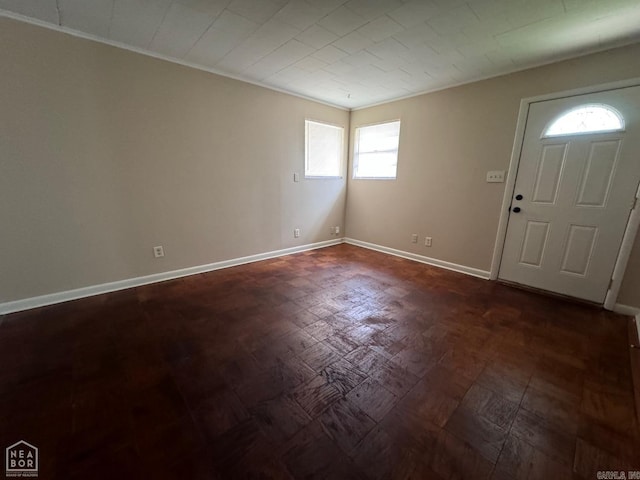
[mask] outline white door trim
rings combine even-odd
[[[586,87],[525,98],[521,100],[512,152],[505,184],[505,188],[494,249],[490,273],[490,280],[497,280],[504,247],[509,216],[509,209],[515,186],[530,104],[537,102],[551,100],[635,86],[640,86],[640,77]],[[636,205],[629,218],[613,273],[613,281],[606,297],[604,307],[610,311],[614,308],[634,241],[640,225],[640,214]]]
[[[640,191],[640,185],[636,193],[636,203],[634,208],[631,212],[623,238],[612,276],[612,281],[604,303],[604,308],[608,310],[613,310],[616,304],[617,297],[623,280],[627,265],[632,249],[640,223],[639,203]]]

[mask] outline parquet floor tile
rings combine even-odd
[[[600,471],[640,470],[640,435],[633,398],[626,317],[564,300],[548,297],[348,245],[330,247],[0,317],[0,449],[23,439],[40,448],[40,479],[245,479],[510,479],[595,479]]]

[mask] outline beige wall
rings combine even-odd
[[[0,303],[331,239],[328,226],[345,226],[345,179],[293,183],[293,172],[302,172],[305,116],[348,126],[349,112],[7,19],[0,19],[0,222],[3,226],[0,247]],[[351,126],[401,117],[402,125],[398,181],[349,181],[346,236],[484,270],[490,267],[504,185],[484,183],[486,170],[508,168],[520,98],[627,78],[640,77],[640,46],[633,46],[354,112]],[[640,243],[637,239],[619,301],[640,307]],[[411,232],[434,237],[432,248],[410,244]],[[163,244],[167,257],[157,260],[152,257],[151,246]],[[293,239],[294,227],[302,228],[301,239]]]
[[[0,303],[331,239],[328,226],[344,225],[345,179],[293,182],[293,172],[303,172],[305,116],[347,126],[350,113],[273,91],[7,19],[0,19],[0,220],[2,227],[0,254]],[[167,257],[154,260],[151,247],[163,244]],[[301,238],[293,239],[293,228],[302,228]]]
[[[523,98],[640,76],[640,45],[635,45],[412,98],[352,112],[351,119],[351,133],[359,125],[402,118],[398,175],[396,181],[349,180],[347,204],[347,236],[352,238],[483,270],[490,270],[505,184],[488,184],[485,180],[487,170],[506,170],[509,165],[520,101]],[[636,239],[632,261],[629,265],[619,302],[640,307],[640,241]],[[418,233],[422,240],[416,245],[411,243],[411,233]],[[433,237],[433,247],[425,247],[423,239],[427,235]]]

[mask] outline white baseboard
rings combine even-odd
[[[613,312],[634,317],[634,322],[638,338],[640,338],[640,308],[630,306],[616,303],[613,308]]]
[[[432,258],[428,257],[375,244],[350,238],[344,238],[345,243],[381,252],[434,266],[484,279],[489,279],[491,272]]]
[[[13,301],[0,303],[0,315],[12,313],[97,295],[188,276],[278,257],[300,252],[322,248],[345,243],[407,259],[488,280],[491,272],[420,255],[350,238],[340,238],[331,240],[273,251],[197,266],[97,285]],[[636,316],[636,326],[640,331],[640,308],[619,304],[615,304],[613,311],[625,315]]]
[[[330,240],[263,253],[197,266],[128,279],[66,291],[2,303],[0,303],[0,315],[12,313],[97,295],[188,276],[278,257],[282,256],[331,246],[343,243],[343,238]]]
[[[637,332],[638,338],[640,338],[640,308],[635,307],[616,303],[613,308],[613,312],[634,317],[635,328]]]
[[[637,316],[636,317],[640,315],[640,308],[635,307],[616,303],[613,308],[613,312],[625,315],[633,316]]]

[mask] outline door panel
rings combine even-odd
[[[613,141],[593,142],[591,145],[590,152],[582,178],[578,197],[577,206],[593,206],[604,207],[607,199],[613,177],[614,170],[618,160],[619,155],[620,140]]]
[[[538,267],[541,266],[544,252],[548,236],[549,224],[545,222],[529,221],[525,232],[523,244],[520,257],[520,263]]]
[[[587,272],[595,243],[596,236],[598,232],[598,227],[576,225],[571,225],[569,231],[565,249],[561,268],[561,272],[575,274],[585,276]]]
[[[499,278],[509,281],[600,303],[604,300],[640,178],[640,86],[535,103],[530,106],[511,207],[519,207],[521,211],[510,213]],[[621,113],[625,120],[626,131],[570,135],[546,138],[544,132],[547,126],[562,113],[581,105],[595,103],[610,105]],[[516,200],[516,195],[523,195],[521,200]]]
[[[542,149],[542,154],[539,162],[538,173],[533,192],[532,202],[539,203],[547,203],[554,204],[556,200],[558,188],[566,154],[567,148],[567,144],[560,144],[556,145],[545,145]]]

